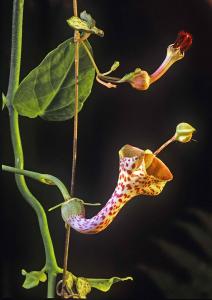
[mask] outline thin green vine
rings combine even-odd
[[[94,59],[90,51],[86,45],[82,40],[81,43],[83,46],[89,57],[89,58],[95,69],[97,74],[97,76],[101,74],[97,66],[97,64],[96,64]]]
[[[24,165],[24,158],[19,127],[19,117],[17,112],[13,106],[13,98],[18,87],[19,83],[21,61],[22,39],[23,14],[24,6],[24,0],[14,0],[13,5],[12,32],[12,41],[11,54],[10,71],[9,82],[7,96],[8,105],[10,122],[10,130],[16,168],[23,169]],[[16,184],[20,192],[24,198],[30,205],[34,210],[37,216],[45,250],[45,254],[46,260],[45,265],[45,269],[48,274],[48,281],[47,298],[52,298],[55,294],[55,279],[59,270],[56,259],[52,242],[51,236],[49,231],[47,219],[46,214],[42,206],[36,198],[32,194],[28,188],[25,181],[24,176],[19,175],[15,175]]]

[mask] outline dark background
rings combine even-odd
[[[183,29],[193,33],[193,44],[183,60],[175,64],[161,80],[152,85],[147,91],[139,92],[124,84],[116,89],[107,89],[95,82],[90,96],[79,116],[79,135],[76,189],[76,196],[87,201],[105,203],[112,193],[116,183],[118,172],[118,151],[124,144],[131,144],[140,148],[154,150],[174,133],[176,125],[181,122],[188,122],[198,130],[193,138],[198,141],[185,144],[175,143],[161,153],[160,158],[168,165],[174,176],[174,180],[167,185],[162,193],[156,198],[138,197],[126,205],[108,229],[97,235],[81,235],[77,232],[71,231],[71,240],[69,268],[74,274],[87,277],[133,276],[135,281],[116,284],[107,295],[94,290],[88,299],[148,299],[162,295],[151,280],[141,271],[141,265],[153,264],[162,265],[161,254],[149,241],[152,237],[165,236],[198,253],[198,248],[171,225],[177,219],[191,220],[185,211],[194,206],[211,212],[211,158],[211,114],[209,94],[209,74],[211,66],[212,5],[210,1],[197,0],[177,1],[164,0],[158,1],[114,1],[79,0],[79,11],[86,9],[97,20],[97,26],[105,31],[105,38],[90,37],[97,63],[101,71],[107,71],[115,60],[119,60],[121,65],[114,75],[121,76],[139,67],[151,73],[157,68],[164,58],[167,46],[174,42],[178,31]],[[45,295],[45,288],[43,284],[32,290],[24,290],[21,286],[23,279],[20,269],[39,270],[44,265],[44,252],[36,217],[30,206],[24,201],[18,192],[12,174],[3,174],[2,202],[3,206],[1,213],[3,217],[2,231],[5,238],[1,246],[3,262],[2,266],[1,293],[4,297],[27,297]],[[25,168],[55,175],[64,181],[65,185],[70,186],[72,149],[73,120],[64,122],[47,122],[39,118],[35,119],[20,118],[20,123],[25,159]],[[72,1],[25,0],[23,38],[23,49],[21,79],[43,59],[45,55],[63,41],[74,34],[64,21],[72,15]],[[9,72],[12,1],[1,1],[1,31],[3,39],[1,46],[1,89],[6,95]],[[47,214],[58,262],[62,267],[65,230],[59,210]],[[27,179],[30,188],[46,209],[62,201],[61,194],[53,187],[44,186]],[[13,165],[13,155],[10,141],[7,109],[1,113],[2,131],[2,156],[4,164]],[[94,216],[99,208],[87,208],[87,216]],[[167,268],[172,269],[172,265],[167,264]]]

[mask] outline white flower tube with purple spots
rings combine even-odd
[[[114,219],[124,205],[135,196],[142,195],[149,195],[154,196],[159,194],[163,189],[166,183],[173,178],[172,174],[166,165],[149,150],[144,151],[138,148],[126,144],[119,152],[120,162],[119,175],[116,187],[111,197],[97,215],[89,219],[85,219],[85,211],[83,203],[78,199],[75,198],[67,204],[65,203],[62,207],[62,216],[65,222],[69,224],[73,228],[81,233],[90,234],[98,233],[106,228]]]

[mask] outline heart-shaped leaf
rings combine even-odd
[[[73,37],[60,44],[57,48],[50,52],[38,66],[29,73],[21,83],[13,99],[13,104],[20,115],[32,118],[39,116],[47,120],[54,121],[63,121],[72,118],[74,114],[75,88],[74,61],[74,49],[75,47]],[[80,111],[85,101],[88,97],[91,91],[94,79],[95,71],[85,50],[81,44],[79,50],[79,102],[78,111]],[[90,44],[86,42],[87,47],[92,51]]]

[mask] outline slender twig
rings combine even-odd
[[[162,150],[168,146],[168,145],[176,140],[176,136],[175,135],[167,141],[154,152],[154,154],[155,156],[159,154]]]
[[[20,134],[19,125],[18,113],[14,108],[12,104],[15,93],[19,85],[19,81],[21,61],[22,37],[23,14],[24,4],[24,0],[14,0],[13,3],[12,34],[11,58],[10,65],[10,72],[7,96],[8,105],[10,121],[10,129],[14,155],[15,162],[15,166],[20,169],[23,169],[24,165],[24,158]],[[44,246],[46,259],[45,267],[48,274],[52,273],[56,274],[58,272],[58,268],[51,238],[48,226],[48,224],[45,212],[42,206],[36,198],[32,194],[28,188],[25,181],[24,176],[15,175],[17,186],[20,192],[24,198],[31,206],[36,212]],[[55,286],[52,280],[48,284],[47,297],[53,297],[55,292]],[[49,282],[49,275],[48,280]]]
[[[104,80],[108,82],[109,81],[113,83],[120,83],[121,78],[108,76],[106,75],[111,73],[111,70],[105,73],[101,73],[95,61],[91,52],[84,41],[80,40],[80,42],[83,46],[93,66],[97,74],[97,82],[98,80],[98,79],[102,78]],[[113,87],[115,86],[110,86]]]
[[[78,84],[79,70],[79,41],[77,40],[79,35],[79,31],[75,32],[75,98],[74,117],[74,123],[73,142],[73,148],[72,167],[71,187],[70,192],[73,197],[75,184],[76,171],[77,151],[78,130],[78,108],[79,88]]]
[[[75,48],[75,98],[74,117],[74,121],[73,142],[73,148],[72,165],[72,169],[71,186],[70,193],[73,198],[74,193],[75,181],[76,173],[77,151],[78,128],[78,100],[79,92],[78,88],[79,66],[79,41],[80,35],[79,33],[76,29],[74,34]],[[64,256],[63,269],[62,288],[61,295],[64,299],[65,288],[68,259],[68,258],[70,239],[70,225],[66,224],[66,234],[65,243]],[[78,16],[78,11],[77,0],[73,0],[73,8],[74,16]]]
[[[78,14],[78,5],[77,0],[73,0],[73,10],[74,16],[76,16],[77,18]]]

